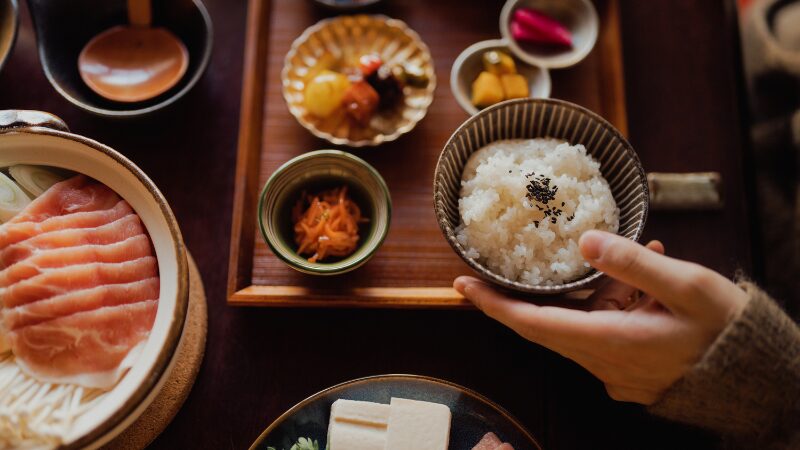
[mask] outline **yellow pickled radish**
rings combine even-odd
[[[475,106],[480,107],[486,107],[500,102],[504,100],[504,93],[500,78],[496,75],[486,71],[481,72],[472,85],[472,101]]]
[[[523,76],[519,74],[505,74],[500,76],[501,82],[506,99],[521,98],[525,98],[529,96],[529,87],[527,79]]]
[[[513,74],[517,73],[516,66],[513,58],[509,54],[499,51],[493,50],[485,52],[482,56],[482,60],[485,70],[488,72],[499,76],[505,74]]]
[[[304,104],[311,114],[320,118],[326,118],[331,116],[337,109],[341,108],[342,99],[345,91],[350,87],[350,82],[346,76],[342,74],[328,70],[323,70],[311,80],[305,88],[304,93]]]

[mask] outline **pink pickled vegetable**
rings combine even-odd
[[[572,36],[570,32],[566,27],[556,20],[536,10],[529,8],[519,8],[515,10],[511,24],[511,29],[512,37],[516,40],[526,42],[540,43],[558,45],[572,47]]]

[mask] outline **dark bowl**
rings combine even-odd
[[[389,403],[392,396],[439,403],[449,407],[452,414],[449,450],[471,450],[486,432],[495,432],[503,441],[511,443],[515,450],[541,450],[541,446],[519,422],[501,407],[482,395],[456,384],[434,378],[414,375],[379,375],[346,382],[324,390],[300,402],[273,422],[258,438],[249,449],[254,450],[265,450],[270,447],[278,449],[288,449],[301,437],[310,438],[318,441],[321,449],[325,448],[331,404],[338,399],[346,399],[384,403]]]
[[[377,170],[362,159],[349,153],[337,150],[317,150],[300,155],[286,162],[271,175],[263,187],[258,206],[258,222],[263,238],[275,255],[290,267],[303,273],[326,276],[342,274],[357,269],[374,256],[388,234],[391,220],[391,197],[387,185]],[[304,256],[297,254],[292,223],[292,209],[304,191],[311,192],[342,186],[348,186],[350,196],[361,209],[362,214],[370,220],[359,231],[361,238],[355,251],[347,257],[312,263]]]
[[[17,0],[0,0],[0,69],[2,69],[12,50],[17,34],[19,26],[19,17]]]
[[[492,142],[504,139],[528,139],[546,137],[564,140],[573,145],[581,144],[585,146],[587,153],[600,163],[600,172],[608,182],[612,194],[620,210],[618,235],[637,241],[641,236],[649,209],[649,192],[645,172],[634,149],[618,130],[600,116],[582,107],[566,101],[553,99],[518,99],[503,102],[482,110],[459,127],[445,145],[437,164],[434,177],[434,209],[441,231],[455,252],[472,268],[487,280],[509,290],[529,294],[549,295],[567,292],[590,287],[603,274],[593,270],[579,278],[558,285],[533,285],[511,280],[493,271],[474,258],[467,256],[466,250],[456,237],[456,229],[461,221],[458,205],[460,194],[462,173],[471,154]]]
[[[189,52],[189,65],[186,73],[176,86],[149,100],[131,103],[117,102],[104,98],[90,89],[81,78],[78,69],[78,58],[82,49],[94,36],[114,26],[127,24],[126,0],[72,0],[68,1],[28,0],[36,31],[40,58],[45,74],[52,85],[66,99],[84,110],[106,117],[132,117],[147,114],[170,105],[186,94],[197,82],[207,67],[211,56],[213,31],[211,19],[201,0],[162,0],[153,2],[153,26],[162,26],[176,34],[183,42]]]

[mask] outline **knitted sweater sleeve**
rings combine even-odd
[[[751,283],[744,282],[739,284],[749,294],[750,300],[740,314],[730,322],[702,358],[685,376],[670,387],[661,399],[649,408],[651,412],[669,419],[691,424],[714,430],[727,436],[728,440],[746,448],[800,448],[800,329],[764,292]]]

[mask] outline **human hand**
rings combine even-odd
[[[609,280],[589,297],[585,303],[587,311],[554,306],[541,306],[508,297],[481,281],[471,277],[458,277],[453,286],[485,313],[513,329],[523,337],[553,350],[583,366],[605,384],[609,396],[615,400],[651,404],[657,401],[666,389],[679,379],[698,361],[731,319],[742,310],[748,298],[745,292],[720,274],[699,265],[664,256],[663,244],[654,240],[645,247],[620,236],[600,231],[590,231],[582,234],[579,244],[583,257],[594,267],[610,276]]]

